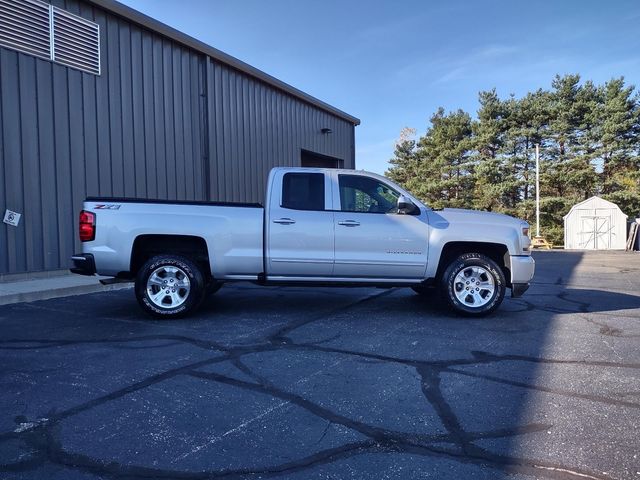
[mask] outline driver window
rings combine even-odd
[[[339,184],[341,207],[341,211],[346,212],[381,213],[397,213],[397,200],[400,194],[383,183],[373,178],[356,175],[339,175]]]

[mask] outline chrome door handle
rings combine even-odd
[[[359,222],[352,220],[346,220],[338,222],[339,225],[351,227],[360,226],[360,222]]]
[[[281,219],[277,219],[273,220],[273,223],[281,224],[285,225],[294,224],[296,223],[295,220],[294,220],[290,218],[279,218]]]

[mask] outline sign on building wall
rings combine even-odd
[[[18,213],[7,209],[4,216],[3,222],[10,225],[17,227],[19,223],[21,216],[22,215]]]

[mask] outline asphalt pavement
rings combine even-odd
[[[284,478],[291,479],[640,479],[640,254],[623,252],[536,252],[537,271],[533,287],[520,299],[507,299],[497,313],[482,319],[459,318],[442,309],[434,297],[420,297],[408,289],[259,287],[249,284],[225,285],[194,317],[172,321],[155,321],[141,313],[130,289],[0,306],[0,479]]]

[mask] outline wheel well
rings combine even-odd
[[[437,279],[440,279],[450,262],[459,256],[465,253],[477,253],[485,255],[495,261],[501,268],[504,274],[508,287],[510,283],[511,276],[509,268],[508,251],[506,246],[502,244],[483,242],[448,242],[443,248],[441,254],[436,276]]]
[[[164,254],[177,254],[187,257],[199,265],[205,278],[210,280],[211,276],[208,249],[205,240],[201,237],[181,235],[140,235],[135,240],[132,249],[130,265],[130,273],[133,278],[147,260],[155,255]]]

